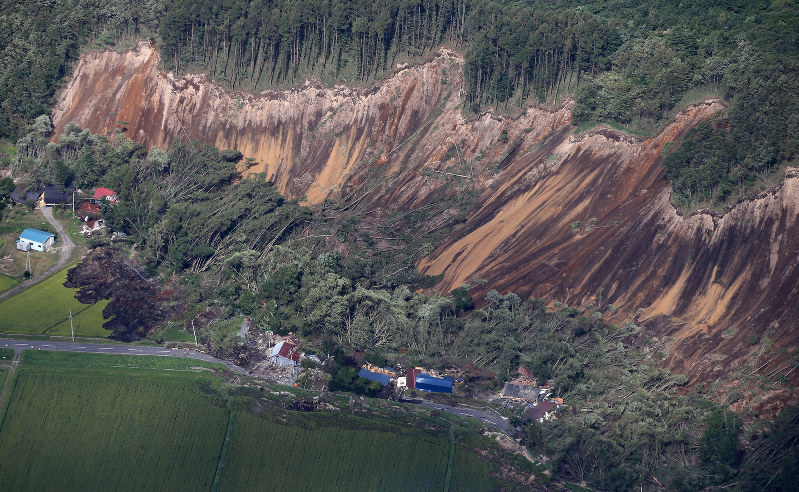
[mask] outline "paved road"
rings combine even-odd
[[[71,258],[75,245],[59,221],[54,218],[51,207],[43,207],[39,209],[44,217],[57,231],[57,240],[60,241],[59,250],[59,256],[56,262],[41,274],[31,279],[26,280],[5,291],[0,294],[0,302],[21,292],[35,285],[48,278],[65,267]]]
[[[483,422],[484,424],[489,425],[504,433],[509,433],[513,430],[512,427],[507,419],[492,411],[486,411],[462,407],[455,407],[431,402],[424,400],[399,400],[408,403],[418,404],[421,406],[432,409],[443,411],[463,417],[469,417],[477,419]]]
[[[40,341],[30,340],[0,339],[0,348],[11,348],[17,350],[44,350],[92,353],[162,356],[188,358],[223,364],[233,371],[242,374],[250,374],[246,370],[229,362],[218,359],[198,351],[185,349],[169,349],[162,347],[101,344],[73,342]]]

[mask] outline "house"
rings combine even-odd
[[[26,205],[32,205],[36,203],[41,195],[43,191],[27,191],[23,194],[20,194],[18,190],[16,190],[11,193],[10,198],[15,201],[21,204]]]
[[[100,209],[99,205],[91,202],[85,199],[76,210],[76,212],[80,217],[87,218],[96,218],[101,216]]]
[[[297,343],[289,340],[283,340],[275,345],[272,349],[270,358],[274,364],[282,366],[289,366],[291,367],[296,366],[299,360],[300,356],[299,350],[297,348]]]
[[[55,235],[44,231],[28,228],[21,233],[16,243],[17,249],[24,251],[34,250],[37,251],[47,251],[53,244]]]
[[[358,376],[373,381],[377,381],[383,386],[388,385],[391,379],[390,375],[374,372],[369,370],[365,368],[361,368],[358,373]]]
[[[438,378],[422,373],[416,376],[415,385],[415,389],[428,392],[447,393],[452,393],[453,380],[448,378]]]
[[[42,205],[49,206],[68,203],[72,202],[72,194],[75,190],[74,186],[67,187],[64,193],[59,191],[57,187],[51,184],[45,185],[40,202]]]
[[[117,193],[111,190],[106,188],[98,187],[95,191],[93,197],[96,200],[104,200],[111,203],[116,203],[117,199]]]
[[[557,402],[550,400],[541,403],[535,406],[530,407],[523,413],[523,421],[534,420],[543,423],[544,420],[550,420],[555,419],[555,412],[559,406]]]
[[[512,382],[505,383],[501,395],[504,398],[523,400],[536,403],[547,396],[549,394],[549,390],[540,387],[522,383],[515,381],[510,381]]]

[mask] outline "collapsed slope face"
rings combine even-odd
[[[754,372],[758,367],[744,367],[747,361],[761,365],[760,372],[790,371],[799,332],[799,256],[799,174],[789,169],[782,189],[742,202],[722,217],[701,213],[684,218],[669,204],[670,188],[660,164],[665,144],[679,139],[692,127],[724,109],[719,101],[708,101],[685,110],[658,136],[638,142],[609,129],[597,129],[578,139],[565,134],[550,154],[517,160],[482,196],[462,229],[421,263],[420,270],[429,274],[445,273],[443,291],[478,278],[488,281],[475,289],[480,296],[488,288],[563,301],[574,306],[594,304],[598,295],[618,308],[622,318],[631,315],[658,334],[676,337],[669,354],[671,366],[699,380],[712,381],[735,370]],[[761,345],[753,343],[758,337],[771,339],[776,345],[766,359]]]
[[[127,122],[128,136],[149,146],[165,147],[176,138],[199,139],[221,148],[236,148],[256,162],[244,173],[262,172],[286,194],[318,204],[329,197],[346,197],[360,208],[413,210],[440,193],[478,193],[479,199],[462,223],[418,265],[423,273],[445,275],[439,289],[445,292],[480,277],[488,282],[473,286],[473,298],[480,300],[489,288],[580,305],[594,304],[597,294],[616,306],[617,320],[633,317],[657,336],[674,336],[668,359],[675,368],[699,382],[730,374],[738,362],[742,370],[785,375],[799,381],[799,372],[790,373],[799,324],[799,229],[799,177],[791,170],[781,189],[743,202],[722,217],[699,213],[688,217],[679,216],[669,202],[670,188],[660,164],[666,144],[680,139],[690,128],[725,109],[714,99],[689,107],[655,137],[639,141],[604,127],[575,138],[568,106],[551,111],[533,108],[512,119],[486,113],[467,121],[459,111],[464,104],[462,57],[445,49],[421,66],[399,68],[392,78],[371,89],[324,88],[311,83],[293,91],[252,95],[226,92],[200,75],[177,78],[158,70],[158,54],[144,43],[135,51],[122,54],[107,52],[85,55],[62,95],[53,117],[57,134],[70,120],[97,133],[110,132],[120,119]],[[771,339],[776,345],[765,354],[762,344],[751,344],[754,336]],[[427,231],[441,226],[436,222],[424,225]]]

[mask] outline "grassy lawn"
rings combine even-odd
[[[193,336],[182,331],[181,324],[169,322],[166,329],[160,332],[153,334],[151,338],[158,340],[161,339],[165,342],[194,342],[194,338]]]
[[[51,225],[46,222],[39,211],[16,205],[11,211],[7,212],[0,223],[0,238],[3,242],[0,246],[0,273],[17,279],[21,279],[26,267],[26,253],[16,249],[16,241],[23,230],[27,228],[34,228],[48,232],[55,232]],[[56,252],[40,252],[32,251],[30,255],[32,271],[34,275],[43,272],[55,262],[58,256]]]
[[[101,301],[93,305],[82,304],[74,298],[76,290],[64,287],[62,283],[66,280],[67,268],[46,280],[15,296],[0,303],[0,332],[39,335],[71,335],[69,318],[70,309],[72,312],[75,335],[87,337],[106,337],[110,332],[102,328],[102,311],[108,301]]]
[[[0,293],[12,287],[18,283],[16,279],[0,274]]]
[[[494,478],[498,465],[475,454],[475,447],[495,454],[492,441],[467,428],[398,407],[391,413],[388,402],[371,402],[381,413],[342,406],[340,410],[307,412],[286,410],[284,401],[270,398],[271,390],[232,386],[207,371],[193,368],[204,363],[177,358],[31,351],[24,352],[0,429],[0,472],[4,490],[421,490],[525,490]]]

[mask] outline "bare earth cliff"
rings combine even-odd
[[[253,94],[227,92],[201,75],[178,78],[159,70],[156,50],[143,43],[135,51],[122,54],[108,51],[84,56],[64,91],[52,117],[58,134],[69,121],[103,134],[126,120],[128,136],[149,146],[165,147],[176,138],[200,139],[219,148],[236,148],[255,161],[245,174],[262,173],[285,193],[317,205],[334,196],[356,196],[360,207],[412,210],[443,189],[447,179],[458,179],[462,187],[480,196],[463,222],[417,266],[426,274],[445,274],[439,289],[445,291],[472,282],[474,299],[481,299],[489,288],[578,305],[594,303],[597,294],[616,307],[614,320],[633,318],[666,345],[669,364],[696,382],[734,379],[753,373],[799,381],[799,371],[794,371],[799,324],[799,173],[789,168],[782,188],[742,202],[721,217],[700,213],[680,217],[669,202],[670,187],[660,166],[665,144],[678,141],[694,125],[726,109],[719,100],[707,100],[682,111],[658,136],[640,141],[603,127],[575,137],[568,105],[555,110],[531,108],[515,119],[485,113],[469,121],[462,116],[463,94],[462,57],[445,49],[421,66],[399,67],[392,78],[370,89],[324,88],[313,82],[290,92]]]

